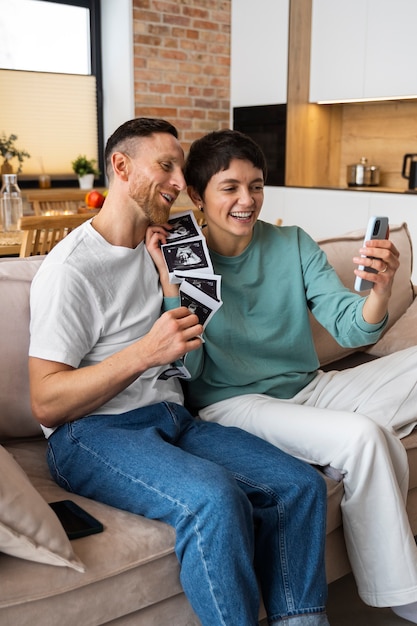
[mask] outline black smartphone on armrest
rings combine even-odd
[[[48,503],[60,521],[69,539],[75,539],[104,531],[102,523],[92,516],[73,501],[69,500]]]

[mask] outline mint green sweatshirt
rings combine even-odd
[[[309,318],[309,310],[343,347],[353,347],[374,343],[379,337],[387,319],[380,324],[372,325],[363,321],[362,310],[365,299],[345,288],[318,245],[300,227],[278,227],[258,220],[250,245],[238,257],[225,257],[210,251],[215,273],[222,275],[221,290],[223,304],[208,324],[204,333],[205,342],[202,348],[187,355],[185,364],[194,378],[186,386],[188,404],[193,411],[233,396],[252,393],[262,393],[278,398],[291,398],[315,377],[319,364],[313,341]]]

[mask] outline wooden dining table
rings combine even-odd
[[[24,202],[24,215],[41,214],[48,215],[83,212],[86,210],[93,213],[95,211],[83,206],[85,198],[87,192],[78,188],[58,188],[54,189],[22,189],[22,198]],[[0,257],[15,256],[19,255],[21,244],[23,237],[23,232],[19,231],[4,233],[0,224]],[[48,210],[42,210],[45,206]]]

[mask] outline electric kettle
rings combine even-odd
[[[417,190],[417,154],[405,154],[403,161],[402,173],[402,177],[408,179],[408,190]]]

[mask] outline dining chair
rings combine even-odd
[[[81,214],[56,215],[32,216],[23,216],[20,221],[20,228],[23,234],[19,257],[25,257],[46,254],[61,240],[74,229],[93,216],[90,212]]]
[[[32,207],[35,215],[53,215],[63,213],[77,213],[78,209],[80,205],[80,201],[76,200],[56,200],[46,201],[32,200]]]

